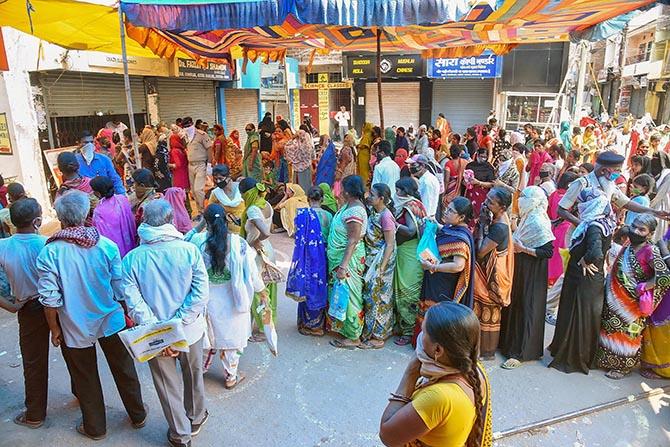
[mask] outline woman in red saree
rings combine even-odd
[[[444,178],[445,192],[443,196],[443,210],[446,210],[448,205],[455,198],[462,195],[463,183],[463,173],[465,170],[468,163],[466,159],[461,158],[461,155],[465,150],[464,146],[456,145],[452,145],[450,149],[450,158],[447,162],[444,169]]]

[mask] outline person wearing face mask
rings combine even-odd
[[[38,202],[32,198],[25,198],[13,203],[10,207],[10,216],[12,223],[16,228],[16,234],[8,238],[0,240],[0,268],[7,276],[13,298],[0,294],[0,308],[18,314],[19,336],[19,344],[24,371],[25,409],[13,419],[16,424],[32,428],[42,427],[46,416],[48,385],[49,347],[50,333],[42,304],[37,299],[39,295],[37,287],[39,276],[36,265],[36,259],[46,243],[47,238],[38,234],[42,221],[42,211]]]
[[[467,164],[465,169],[473,172],[474,178],[471,180],[470,187],[466,189],[465,197],[471,200],[473,207],[473,211],[475,218],[480,215],[481,208],[486,198],[489,191],[495,184],[496,179],[495,170],[488,160],[488,150],[485,148],[480,148],[477,151],[475,160]]]
[[[609,248],[616,221],[610,202],[618,207],[641,213],[648,213],[664,219],[670,217],[669,213],[652,209],[631,201],[616,187],[614,182],[619,175],[624,161],[624,157],[610,151],[600,154],[591,173],[572,182],[559,204],[558,215],[576,226],[571,242],[570,255],[560,299],[555,335],[549,349],[554,359],[550,366],[567,373],[580,372],[587,374],[593,362],[598,343],[599,325],[598,319],[602,311],[604,288],[604,254]],[[578,216],[570,211],[577,204]]]
[[[95,152],[94,138],[89,131],[83,131],[80,141],[79,153],[76,154],[76,159],[78,163],[78,174],[89,179],[98,176],[105,176],[110,178],[114,185],[115,194],[125,194],[126,192],[121,179],[116,171],[110,158],[104,155]]]
[[[432,307],[427,313],[417,342],[416,355],[409,363],[395,393],[391,393],[388,404],[381,418],[379,434],[382,442],[387,446],[409,445],[478,447],[492,445],[492,424],[489,380],[483,368],[477,361],[480,338],[480,325],[473,311],[461,304],[447,301]]]
[[[653,216],[643,214],[636,217],[629,229],[628,236],[630,243],[620,252],[613,265],[611,273],[608,277],[599,338],[599,344],[596,356],[597,366],[608,371],[605,376],[612,379],[620,379],[627,375],[639,363],[642,346],[643,332],[648,318],[660,302],[670,291],[670,271],[662,258],[658,248],[650,242],[658,222]]]
[[[539,174],[539,182],[538,186],[542,189],[548,198],[552,193],[556,191],[556,185],[553,179],[555,170],[555,165],[550,163],[546,163],[542,165]]]
[[[240,234],[240,223],[245,207],[244,201],[239,190],[239,183],[232,181],[229,167],[224,164],[214,166],[212,173],[213,179],[216,186],[211,192],[209,202],[211,204],[218,204],[224,207],[229,231],[235,234]]]

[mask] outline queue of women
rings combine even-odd
[[[286,281],[286,295],[297,302],[297,329],[303,336],[333,336],[330,344],[337,349],[358,350],[382,349],[391,338],[397,346],[413,345],[416,352],[381,419],[380,437],[387,445],[488,445],[491,439],[490,388],[481,362],[493,361],[498,351],[505,357],[502,367],[511,370],[544,357],[545,322],[556,325],[549,366],[568,373],[603,368],[612,380],[623,377],[639,366],[645,377],[670,378],[670,262],[668,226],[670,191],[669,127],[651,130],[646,123],[587,122],[573,129],[565,122],[557,132],[525,125],[522,133],[499,128],[494,117],[457,135],[442,114],[434,126],[381,129],[366,122],[360,138],[352,129],[337,147],[326,134],[315,144],[313,127],[305,121],[295,133],[284,119],[266,116],[257,127],[248,123],[244,147],[235,132],[227,139],[222,126],[215,126],[216,138],[209,140],[207,125],[187,118],[170,130],[145,128],[140,137],[143,169],[135,169],[127,133],[96,138],[97,153],[104,156],[108,138],[120,141],[113,154],[115,171],[86,178],[93,165],[86,153],[94,140],[85,134],[79,154],[61,153],[57,162],[64,179],[57,198],[74,189],[90,194],[92,208],[86,223],[118,245],[121,258],[143,243],[137,229],[146,224],[148,204],[165,198],[172,210],[170,237],[180,236],[198,247],[208,274],[207,345],[202,365],[205,372],[218,356],[225,370],[225,388],[233,388],[245,378],[238,366],[247,342],[268,342],[275,353],[278,286]],[[287,278],[278,267],[270,235],[282,232],[296,241]],[[202,152],[212,165],[210,173],[200,166]],[[197,210],[192,210],[189,194],[195,199]]]

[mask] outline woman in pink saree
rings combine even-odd
[[[193,228],[191,220],[185,206],[185,201],[186,197],[184,188],[172,187],[164,191],[164,198],[171,204],[173,211],[173,222],[176,229],[185,234]]]
[[[552,231],[555,238],[553,242],[553,255],[550,259],[548,265],[548,282],[549,286],[553,285],[564,273],[564,264],[560,253],[562,249],[567,249],[569,246],[568,234],[571,229],[572,224],[568,221],[559,218],[558,213],[559,203],[565,194],[569,184],[577,178],[577,174],[568,171],[563,174],[559,180],[558,185],[558,189],[549,196],[548,215],[552,222]]]
[[[110,178],[103,176],[97,176],[89,182],[94,193],[100,200],[94,210],[92,216],[92,223],[101,235],[106,237],[114,242],[118,246],[121,258],[123,257],[136,246],[137,237],[135,219],[130,203],[127,197],[121,194],[117,195],[114,194],[114,184]]]

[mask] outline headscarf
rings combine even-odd
[[[316,184],[320,184],[324,183],[330,186],[332,186],[335,180],[335,172],[337,164],[337,158],[333,142],[329,140],[326,148],[321,157],[317,166],[315,181]]]
[[[336,213],[338,209],[337,201],[334,195],[330,186],[326,183],[321,183],[317,185],[322,190],[323,196],[322,205]]]
[[[165,200],[169,202],[173,210],[173,222],[175,227],[182,233],[186,233],[192,229],[192,222],[185,207],[185,203],[186,195],[184,189],[177,187],[171,187],[165,190],[164,195]]]
[[[295,219],[299,209],[308,207],[309,205],[307,197],[305,192],[300,185],[291,183],[286,183],[286,191],[290,191],[294,194],[285,201],[281,210],[280,215],[282,223],[287,232],[288,236],[292,236],[295,232]]]
[[[518,226],[513,235],[513,240],[528,248],[538,248],[555,239],[547,212],[548,203],[547,196],[541,188],[536,186],[530,186],[523,189],[520,194],[518,201],[520,221]]]
[[[95,147],[97,152],[101,152],[106,150],[102,146],[99,140],[103,137],[108,139],[110,145],[109,150],[113,158],[115,154],[115,146],[113,142],[113,138],[114,132],[111,128],[101,128],[98,133],[95,140]]]
[[[231,131],[230,135],[229,136],[230,140],[236,145],[238,149],[242,149],[240,140],[239,131],[235,129],[236,130]]]
[[[391,143],[391,147],[394,148],[395,147],[396,139],[396,134],[392,127],[387,127],[385,130],[385,140],[389,141]]]
[[[515,131],[511,131],[510,133],[509,131],[509,140],[511,145],[513,146],[518,143],[525,144],[525,137],[519,132]]]
[[[158,139],[156,134],[150,126],[146,126],[142,131],[139,137],[139,143],[147,146],[152,156],[155,156],[158,143]]]
[[[571,129],[569,121],[562,121],[560,125],[560,138],[563,145],[566,151],[570,151],[572,149],[571,134]]]
[[[477,153],[474,161],[471,162],[466,165],[466,169],[472,170],[476,179],[480,181],[485,181],[489,182],[495,180],[495,173],[494,168],[490,162],[486,161],[483,162],[479,161],[479,157]]]
[[[245,204],[245,209],[242,215],[240,234],[242,237],[246,237],[246,223],[248,219],[248,209],[252,206],[258,206],[261,210],[265,209],[267,202],[265,198],[266,189],[265,185],[261,183],[257,183],[254,187],[241,194]]]
[[[400,148],[396,150],[395,157],[394,159],[397,165],[402,169],[406,166],[406,161],[408,157],[408,151],[402,148]]]
[[[362,129],[362,133],[361,138],[358,144],[358,146],[362,148],[366,148],[370,149],[372,145],[373,141],[372,131],[373,127],[372,123],[366,122]]]

